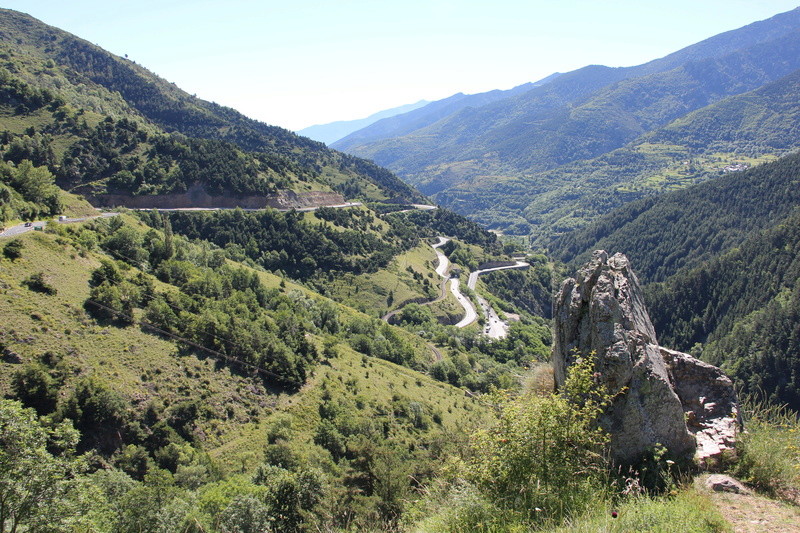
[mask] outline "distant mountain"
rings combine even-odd
[[[478,106],[460,108],[437,116],[435,120],[387,132],[382,136],[374,134],[380,122],[335,144],[335,146],[389,167],[426,194],[434,195],[438,202],[506,231],[526,233],[539,223],[541,209],[528,209],[534,197],[566,183],[543,173],[560,171],[565,165],[602,156],[684,116],[727,97],[751,91],[800,69],[800,10],[795,10],[728,32],[640,66],[624,68],[590,66],[559,76],[550,82],[515,95]],[[558,207],[580,211],[583,191]],[[526,194],[527,202],[519,197],[520,190]]]
[[[421,100],[412,104],[408,104],[375,113],[365,118],[346,121],[338,121],[326,124],[311,126],[295,132],[299,135],[304,136],[329,145],[343,138],[353,132],[364,128],[382,119],[391,117],[409,112],[431,103],[425,100]]]
[[[536,82],[523,84],[508,90],[496,90],[470,95],[459,93],[444,99],[432,102],[417,110],[393,117],[381,120],[367,127],[357,131],[331,145],[338,150],[349,151],[355,147],[374,141],[403,135],[430,125],[447,116],[469,107],[478,107],[523,93],[531,89],[548,83],[558,77],[561,73],[555,73]]]
[[[595,158],[580,160],[518,178],[477,178],[437,194],[439,203],[458,207],[466,214],[484,223],[535,235],[537,244],[545,245],[552,236],[567,232],[614,208],[641,197],[676,189],[766,161],[800,148],[800,69],[756,90],[724,99],[686,115],[639,137],[626,145]]]

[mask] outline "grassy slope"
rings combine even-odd
[[[351,274],[344,274],[329,281],[326,286],[332,298],[349,306],[374,316],[382,316],[387,312],[398,307],[404,302],[417,298],[433,298],[438,290],[438,276],[435,272],[436,262],[435,252],[427,243],[421,242],[418,246],[394,258],[387,267],[381,269],[376,272],[357,275]],[[409,268],[422,275],[422,280],[415,280]],[[390,306],[388,298],[391,292],[393,298]]]
[[[22,257],[14,262],[3,258],[0,273],[0,340],[26,362],[35,362],[44,351],[51,350],[63,356],[62,364],[69,384],[82,375],[93,374],[103,378],[130,401],[132,409],[144,409],[150,400],[156,399],[168,405],[184,399],[200,398],[210,407],[199,423],[204,447],[227,473],[260,463],[266,428],[272,417],[284,412],[293,413],[298,421],[295,438],[303,442],[309,441],[319,420],[317,407],[321,393],[317,385],[323,380],[342,382],[355,380],[364,396],[377,403],[388,403],[394,394],[420,402],[428,413],[440,412],[442,425],[431,428],[430,434],[456,430],[457,422],[470,421],[470,426],[479,424],[486,411],[464,395],[463,391],[435,381],[417,372],[380,360],[363,356],[344,346],[339,346],[340,357],[320,366],[304,388],[295,395],[270,391],[256,381],[231,373],[227,368],[217,369],[212,359],[180,354],[175,344],[135,326],[124,327],[100,325],[87,316],[82,306],[89,293],[88,280],[93,269],[99,266],[98,255],[80,256],[72,246],[52,234],[31,232],[20,237],[25,245]],[[51,296],[31,291],[20,283],[31,274],[40,270],[59,293]],[[19,366],[0,361],[0,393],[10,393],[10,377]],[[282,279],[267,273],[260,273],[267,286],[278,286]],[[429,352],[418,339],[415,343],[429,357]],[[300,288],[286,282],[286,290]],[[345,314],[356,315],[355,311],[342,309]]]

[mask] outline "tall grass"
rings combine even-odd
[[[599,505],[589,513],[576,519],[568,519],[563,526],[554,529],[542,530],[548,533],[620,533],[637,532],[670,533],[719,533],[732,531],[732,529],[711,500],[705,495],[689,487],[673,497],[662,497],[632,496],[621,501],[617,506]]]
[[[742,409],[745,429],[736,445],[739,458],[733,472],[744,481],[771,495],[794,498],[800,493],[800,421],[797,414],[786,407],[772,405],[763,400],[751,397],[744,400]]]

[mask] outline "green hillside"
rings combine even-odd
[[[608,462],[607,437],[597,420],[609,397],[598,385],[591,356],[575,365],[562,391],[553,392],[550,296],[567,268],[544,254],[526,254],[531,268],[483,274],[474,292],[463,281],[481,265],[516,260],[526,247],[445,208],[413,208],[426,199],[385,169],[187,94],[138,65],[20,13],[0,9],[0,362],[0,532],[171,533],[240,533],[336,531],[628,531],[680,527],[687,531],[726,532],[729,526],[709,495],[688,486],[696,465],[676,463],[659,449],[629,470]],[[681,191],[632,203],[583,232],[549,242],[562,261],[575,261],[601,238],[640,245],[654,320],[663,338],[720,363],[749,391],[763,390],[771,401],[797,403],[797,192],[798,155]],[[785,21],[726,37],[632,70],[594,67],[546,80],[539,88],[542,124],[573,141],[562,153],[540,144],[547,157],[586,157],[672,118],[686,103],[644,89],[681,82],[687,99],[712,100],[762,82],[786,66],[778,56],[760,63],[752,45],[785,35]],[[796,420],[749,414],[748,431],[729,466],[761,490],[794,494],[798,490]],[[752,160],[791,146],[792,140],[775,134],[762,151],[764,132],[789,128],[793,91],[788,82],[751,98],[747,119],[724,130],[710,150],[745,149]],[[508,325],[506,337],[490,339],[483,316],[464,328],[454,326],[465,312],[445,283],[449,274],[459,278],[467,299],[485,298]],[[506,123],[496,130],[504,154],[524,152],[525,128]],[[494,207],[526,233],[529,220],[512,214],[530,198],[520,195]],[[670,124],[681,138],[698,138],[711,117],[700,111],[695,122]],[[710,89],[694,82],[710,75],[700,67],[726,70]],[[91,203],[147,208],[98,213]],[[506,105],[510,99],[492,93],[468,100]],[[589,125],[597,135],[581,145],[574,129]],[[438,250],[453,264],[448,275],[437,274]],[[473,111],[461,105],[458,119],[469,125]],[[662,82],[638,86],[633,72]],[[723,51],[740,55],[730,64],[716,58]],[[571,101],[569,121],[556,120]],[[513,165],[536,167],[525,155]],[[688,57],[701,71],[684,72]],[[751,52],[739,53],[735,42],[746,42]],[[748,78],[735,88],[738,73]]]
[[[735,172],[686,189],[635,201],[600,218],[583,229],[552,239],[549,246],[555,256],[564,261],[580,264],[597,248],[623,252],[631,259],[640,278],[647,282],[664,280],[682,269],[693,267],[738,245],[753,233],[772,226],[796,210],[800,204],[800,155],[792,154],[772,163],[764,164],[742,172]]]
[[[597,216],[641,196],[687,186],[715,176],[726,166],[758,164],[797,148],[795,119],[798,14],[796,10],[716,37],[644,65],[618,69],[593,66],[562,75],[545,84],[518,95],[451,114],[413,131],[355,144],[336,144],[356,154],[370,157],[392,169],[440,203],[487,225],[511,234],[533,235],[537,247],[551,234],[571,231]]]
[[[49,506],[25,511],[41,522],[22,522],[35,530],[45,523],[53,530],[131,531],[168,526],[219,532],[237,512],[251,512],[275,531],[392,528],[452,456],[462,453],[467,435],[493,417],[475,395],[499,388],[518,388],[532,361],[545,359],[550,336],[546,323],[527,314],[506,342],[488,343],[476,329],[456,331],[445,307],[423,324],[407,318],[393,327],[377,317],[414,299],[435,297],[438,289],[430,240],[440,235],[452,235],[482,258],[506,257],[496,236],[449,210],[405,211],[402,204],[426,200],[383,168],[189,96],[138,66],[21,14],[0,11],[0,214],[6,227],[30,219],[41,230],[0,238],[0,352],[0,394],[36,410],[38,422],[4,399],[0,417],[22,417],[27,437],[58,427],[39,459],[75,469],[69,483],[53,480]],[[312,212],[235,209],[199,212],[124,211],[118,216],[99,217],[86,200],[159,198],[192,200],[199,189],[207,196],[244,200],[282,194],[335,194],[365,203],[341,209],[320,207]],[[58,223],[51,218],[63,213],[87,219]],[[536,341],[518,347],[520,337]]]
[[[0,389],[56,420],[71,419],[80,433],[79,450],[94,449],[101,464],[114,465],[138,481],[169,470],[173,490],[187,497],[199,487],[209,490],[235,473],[250,472],[268,456],[275,474],[314,470],[318,483],[332,483],[326,506],[346,498],[350,515],[328,520],[392,520],[411,487],[388,476],[415,471],[419,481],[435,467],[442,437],[481,423],[486,411],[459,390],[386,360],[421,369],[431,364],[431,351],[413,335],[376,321],[270,274],[227,262],[222,251],[160,233],[130,219],[118,217],[52,228],[3,242],[1,343],[5,354]],[[394,492],[383,494],[376,484],[391,483]],[[367,345],[382,359],[362,353]],[[388,350],[378,351],[376,342],[388,342]]]
[[[232,195],[267,194],[282,188],[298,191],[335,190],[349,199],[423,201],[423,197],[385,170],[369,162],[327,149],[324,145],[248,118],[233,110],[195,98],[129,60],[117,57],[83,40],[17,12],[3,9],[0,13],[0,78],[3,82],[2,117],[10,134],[5,140],[22,146],[15,159],[29,158],[38,166],[46,162],[65,187],[91,184],[91,191],[146,195],[184,191],[194,182],[202,183],[211,194],[223,191]]]
[[[626,253],[643,283],[650,314],[661,343],[679,350],[689,351],[723,367],[738,383],[743,393],[764,394],[771,402],[788,404],[794,409],[800,409],[796,392],[800,361],[794,341],[797,285],[799,280],[797,231],[800,208],[800,155],[793,154],[746,171],[732,173],[686,189],[632,202],[600,218],[585,228],[553,239],[550,246],[556,256],[577,266],[582,264],[594,248]]]

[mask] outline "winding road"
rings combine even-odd
[[[483,333],[493,339],[499,339],[505,337],[508,333],[508,323],[500,318],[496,311],[492,308],[488,301],[476,294],[476,299],[486,318]],[[518,261],[513,265],[503,266],[474,271],[470,274],[467,285],[470,289],[474,290],[476,286],[479,274],[500,270],[519,268],[528,268],[530,264],[523,261]]]
[[[420,305],[428,305],[442,300],[445,296],[446,286],[449,280],[451,292],[464,310],[464,317],[455,326],[459,328],[463,328],[473,323],[478,317],[477,311],[471,300],[460,291],[460,280],[456,278],[449,278],[448,271],[451,264],[449,259],[438,249],[452,239],[440,235],[437,243],[432,245],[439,261],[435,270],[437,274],[443,278],[440,296],[433,300],[426,302]],[[494,339],[504,338],[508,332],[508,323],[500,318],[496,311],[492,308],[488,301],[476,294],[476,299],[486,319],[486,323],[483,332],[487,336]],[[478,276],[484,273],[507,269],[530,267],[529,263],[517,260],[515,264],[478,270],[470,273],[466,286],[473,291],[476,287]],[[401,311],[402,307],[383,315],[382,319],[388,322],[390,318]]]
[[[483,332],[487,336],[494,339],[504,338],[508,332],[508,323],[500,318],[498,314],[484,298],[476,294],[476,299],[486,319],[486,323]],[[478,317],[477,312],[471,300],[460,292],[460,279],[451,277],[450,282],[451,291],[465,311],[465,315],[455,326],[461,328],[465,327],[473,323]],[[515,264],[478,270],[470,273],[466,286],[472,291],[476,287],[478,276],[484,273],[507,269],[526,268],[530,266],[527,262],[517,260]],[[440,236],[438,243],[433,246],[439,260],[436,270],[438,274],[447,280],[447,271],[450,266],[450,260],[438,249],[451,239]]]
[[[508,332],[508,323],[502,320],[491,306],[488,301],[476,294],[475,296],[487,320],[484,329],[483,333],[494,340],[505,337]],[[460,292],[460,280],[456,278],[450,278],[450,290],[465,311],[465,315],[455,326],[461,328],[465,327],[473,323],[478,317],[477,312],[471,300]],[[529,263],[522,261],[516,261],[515,265],[510,265],[477,270],[470,274],[466,286],[471,290],[475,289],[479,275],[489,272],[507,269],[530,267]],[[436,269],[437,274],[447,279],[447,272],[450,266],[450,260],[438,249],[451,239],[440,236],[438,244],[432,245],[437,255],[439,263]]]
[[[460,280],[457,278],[450,278],[450,290],[459,303],[464,309],[465,313],[464,317],[455,326],[461,328],[465,327],[473,322],[477,319],[477,312],[470,299],[463,295],[460,291]],[[438,264],[436,271],[439,275],[447,280],[447,272],[450,267],[450,260],[438,249],[451,240],[445,237],[439,236],[439,242],[432,246],[437,254]]]

